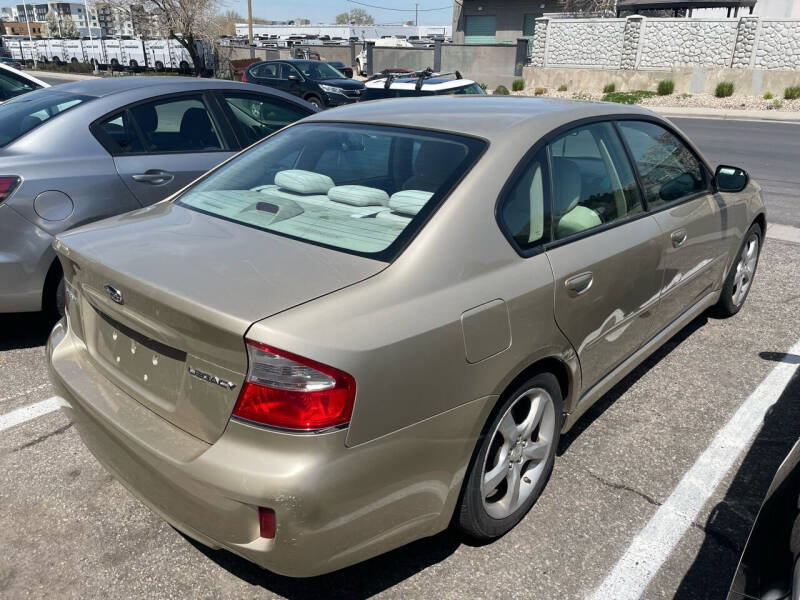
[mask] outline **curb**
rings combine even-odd
[[[795,122],[800,123],[800,112],[789,112],[754,110],[739,110],[681,107],[664,107],[642,106],[665,117],[682,117],[705,118],[727,120],[747,120],[781,122]]]

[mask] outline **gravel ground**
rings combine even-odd
[[[655,107],[678,107],[709,108],[729,110],[769,110],[785,112],[800,112],[800,99],[792,100],[785,100],[779,97],[767,100],[760,96],[735,95],[725,98],[718,98],[711,94],[673,94],[668,96],[655,96],[641,100],[640,105]],[[604,94],[599,92],[575,92],[571,91],[561,92],[553,90],[547,90],[543,96],[558,98],[563,98],[600,101]],[[512,92],[512,95],[535,96],[535,89],[528,89],[521,92]]]

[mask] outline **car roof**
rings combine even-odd
[[[354,122],[371,124],[403,126],[465,134],[486,139],[493,143],[526,138],[532,143],[546,133],[561,126],[583,119],[595,117],[640,116],[655,116],[651,111],[634,105],[549,98],[538,98],[518,96],[450,95],[440,95],[368,101],[342,106],[332,111],[324,111],[308,117],[302,122],[325,121]]]

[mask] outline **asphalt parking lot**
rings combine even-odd
[[[639,586],[643,598],[723,599],[759,504],[777,466],[800,433],[800,345],[800,227],[798,206],[800,125],[700,120],[675,120],[714,161],[745,167],[763,184],[771,222],[786,226],[769,234],[752,291],[744,309],[729,321],[700,316],[598,402],[562,441],[552,478],[542,497],[518,527],[493,544],[477,546],[450,532],[417,542],[357,566],[310,580],[293,580],[268,573],[224,551],[212,551],[184,537],[156,517],[101,468],[83,446],[69,421],[58,410],[11,425],[2,416],[51,398],[43,350],[51,323],[39,315],[0,315],[0,597],[129,598],[368,598],[508,598],[543,599],[601,597],[622,579],[629,590]],[[752,423],[756,439],[738,439],[744,450],[725,446],[719,456],[733,460],[732,468],[717,468],[720,485],[688,481],[709,491],[696,512],[677,515],[688,525],[669,548],[654,538],[652,555],[662,552],[664,558],[645,577],[635,570],[618,570],[623,557],[636,557],[634,540],[642,529],[674,510],[674,493],[739,409],[759,396],[760,384],[777,369],[786,375],[762,421]]]

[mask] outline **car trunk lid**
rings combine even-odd
[[[208,442],[215,442],[226,426],[248,367],[244,336],[251,323],[372,276],[386,267],[386,263],[358,257],[293,240],[166,203],[145,209],[110,219],[60,235],[55,245],[65,267],[65,275],[76,298],[70,310],[73,328],[83,337],[90,356],[109,379],[136,400],[180,428]]]

